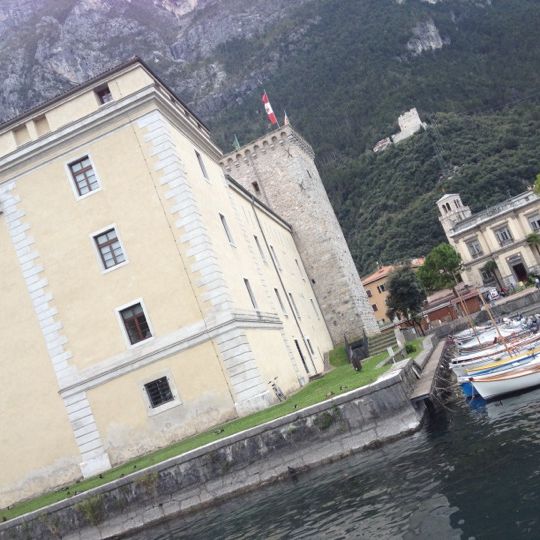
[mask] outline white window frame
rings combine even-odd
[[[205,163],[203,158],[203,154],[198,150],[194,147],[194,151],[199,168],[200,171],[204,180],[208,182],[210,181],[210,178],[208,174],[208,170]]]
[[[112,271],[122,267],[129,263],[126,250],[119,234],[117,225],[114,223],[90,234],[90,239],[100,267],[103,275]],[[95,237],[111,229],[114,229],[116,233],[117,238],[120,245],[125,258],[123,262],[109,268],[105,268],[103,262],[99,249],[95,240]]]
[[[155,373],[150,376],[146,377],[139,382],[139,384],[142,394],[143,399],[148,416],[153,416],[178,406],[182,404],[182,401],[179,396],[174,379],[170,370],[168,369]],[[161,378],[166,376],[170,389],[174,399],[153,408],[150,399],[146,390],[145,385]]]
[[[99,176],[93,160],[90,153],[83,153],[79,155],[79,156],[64,162],[64,168],[66,172],[67,177],[76,200],[80,200],[84,199],[101,191],[102,189],[102,184],[100,176]],[[79,194],[76,183],[71,170],[70,165],[85,158],[86,156],[89,160],[98,183],[98,188],[87,193],[83,195]]]
[[[506,246],[514,242],[514,237],[510,228],[507,223],[493,228],[493,232],[501,248],[502,247]],[[504,231],[507,232],[509,237],[508,239],[501,239],[500,233]]]
[[[229,243],[232,247],[236,247],[236,246],[232,232],[229,226],[226,218],[225,215],[220,212],[219,213],[219,217],[227,239]]]
[[[127,303],[122,305],[115,308],[116,317],[120,326],[126,344],[129,349],[133,349],[138,347],[149,342],[155,338],[155,332],[149,317],[148,316],[148,311],[144,302],[142,298],[137,298]],[[140,341],[134,344],[131,343],[129,336],[120,312],[128,308],[132,307],[137,304],[140,304],[143,310],[151,335],[149,338]]]
[[[540,232],[540,215],[536,213],[536,214],[531,215],[527,218],[531,231],[536,233]],[[532,223],[536,223],[538,226],[536,229]]]
[[[259,307],[252,287],[250,282],[248,278],[243,278],[245,286],[251,301],[253,308],[257,311],[259,311]]]
[[[480,257],[484,254],[482,247],[478,239],[476,238],[470,238],[465,242],[470,255],[472,259],[476,259]],[[475,249],[477,245],[478,249]]]
[[[309,338],[309,337],[305,336],[307,337],[305,338],[308,351],[309,353],[310,351],[311,355],[315,355],[315,352],[311,342]]]

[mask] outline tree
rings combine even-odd
[[[498,272],[498,267],[496,262],[492,259],[488,260],[482,268],[483,271],[489,274],[494,278],[497,283],[499,290],[503,291],[503,287],[499,279]]]
[[[540,255],[540,234],[533,232],[534,233],[530,233],[526,238],[526,241],[529,246],[536,251],[536,254]],[[539,177],[540,179],[540,174]]]
[[[441,243],[430,251],[426,258],[424,264],[418,269],[418,276],[423,286],[427,291],[431,292],[446,288],[453,288],[456,283],[456,280],[460,280],[459,272],[461,268],[461,260],[460,256],[453,247],[446,243]]]
[[[540,173],[538,174],[537,174],[533,188],[533,190],[536,195],[540,195]]]
[[[391,273],[389,277],[388,288],[388,296],[386,302],[388,308],[387,313],[390,319],[394,319],[396,316],[407,321],[413,326],[419,326],[419,315],[422,310],[422,305],[426,298],[426,294],[416,274],[409,266],[399,268]]]

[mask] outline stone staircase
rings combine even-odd
[[[369,356],[372,356],[387,350],[387,347],[393,347],[394,351],[397,351],[397,342],[393,327],[383,331],[379,334],[368,336],[368,346]]]

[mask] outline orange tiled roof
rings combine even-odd
[[[383,266],[373,273],[361,279],[363,286],[373,282],[383,278],[387,276],[394,270],[394,266]]]
[[[383,266],[371,274],[365,277],[361,278],[362,285],[366,285],[383,278],[388,276],[396,267],[395,265],[386,265],[388,266]],[[418,268],[424,264],[425,259],[423,256],[418,258],[414,258],[410,260],[410,264],[413,269]]]

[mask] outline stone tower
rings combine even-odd
[[[366,293],[363,287],[348,247],[314,162],[314,152],[310,145],[293,129],[288,125],[275,130],[223,157],[222,164],[225,172],[264,202],[290,224],[308,276],[311,280],[320,307],[335,344],[342,343],[345,335],[349,341],[380,331]]]

